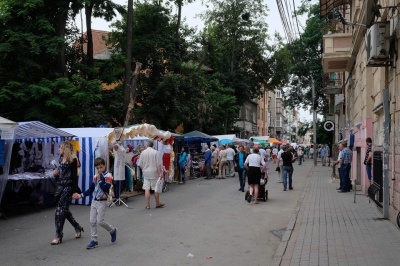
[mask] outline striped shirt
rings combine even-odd
[[[369,160],[367,164],[367,162],[368,156],[369,158],[369,153],[372,152],[372,145],[368,145],[364,161],[364,165],[370,165],[372,164],[372,160]]]

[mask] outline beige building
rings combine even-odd
[[[281,90],[277,90],[268,92],[268,101],[267,105],[268,109],[268,119],[267,117],[268,125],[268,135],[277,139],[281,139],[284,133],[285,115],[285,110],[283,102]]]
[[[390,219],[394,222],[400,210],[400,130],[398,124],[400,120],[399,111],[400,103],[395,100],[400,97],[400,63],[396,56],[400,48],[398,40],[400,36],[399,17],[399,10],[400,0],[336,0],[320,0],[321,16],[326,16],[336,8],[346,20],[353,24],[345,25],[339,20],[332,20],[332,31],[326,33],[323,37],[323,69],[326,74],[324,91],[329,99],[330,105],[330,114],[335,123],[335,141],[344,140],[353,145],[353,158],[351,172],[351,178],[356,180],[359,189],[368,194]],[[363,163],[366,151],[365,140],[368,136],[372,138],[374,155],[373,164],[373,182],[371,187]],[[388,179],[390,189],[383,190],[384,183],[383,174],[385,168],[389,170]],[[385,113],[391,125],[385,124]],[[382,162],[385,154],[389,160]],[[389,201],[389,207],[385,207],[385,201]]]
[[[257,113],[257,135],[260,136],[268,136],[268,91],[265,91],[258,99],[257,104],[258,102]]]

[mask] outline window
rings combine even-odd
[[[255,112],[253,112],[253,120],[252,118],[253,123],[256,123],[257,119],[257,113]]]
[[[281,93],[281,91],[277,90],[276,93],[276,98],[282,98]]]

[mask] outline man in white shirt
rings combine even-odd
[[[228,175],[226,176],[234,177],[235,175],[234,164],[234,160],[235,152],[230,145],[226,150],[226,155],[228,163]]]
[[[150,209],[150,189],[155,190],[156,183],[158,178],[165,179],[162,173],[161,162],[160,158],[157,151],[153,148],[153,141],[149,140],[146,143],[146,149],[141,152],[139,161],[138,166],[142,169],[144,180],[142,189],[145,190],[146,209]],[[159,201],[159,193],[155,192],[154,191],[154,195],[156,203],[156,208],[161,208],[165,206],[165,204]]]
[[[278,151],[275,145],[272,151],[273,158],[274,162],[275,165],[277,161],[277,155]]]
[[[278,161],[278,166],[280,167],[280,171],[278,173],[279,179],[278,183],[283,183],[283,172],[282,165],[283,167],[281,156],[284,151],[283,149],[283,145],[281,145],[280,150],[277,155]]]
[[[267,161],[270,161],[271,153],[271,151],[270,146],[267,146],[265,152],[266,150],[266,157]]]

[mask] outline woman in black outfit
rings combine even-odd
[[[253,148],[253,153],[247,156],[246,160],[245,161],[245,167],[247,171],[248,182],[249,186],[249,194],[246,193],[245,199],[250,203],[252,199],[253,196],[254,198],[254,204],[258,204],[258,190],[260,182],[261,176],[261,166],[265,167],[265,163],[264,161],[258,153],[259,153],[259,149],[256,147]]]
[[[80,238],[83,231],[83,228],[77,223],[69,209],[70,202],[71,202],[73,193],[81,193],[81,192],[78,186],[78,176],[77,172],[78,164],[78,160],[72,144],[68,142],[63,142],[60,146],[59,150],[60,154],[60,159],[58,169],[54,170],[53,174],[56,180],[57,185],[56,188],[55,197],[57,204],[55,211],[55,221],[56,233],[55,237],[51,243],[51,245],[57,245],[62,243],[63,235],[63,228],[66,218],[76,230],[75,238]]]

